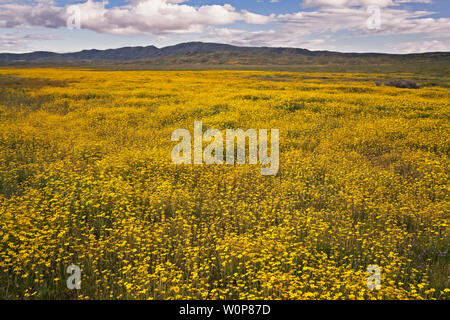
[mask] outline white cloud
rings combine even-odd
[[[341,7],[362,6],[366,7],[369,6],[377,6],[382,7],[393,6],[397,5],[401,3],[431,3],[431,0],[305,0],[302,2],[302,6],[307,7]]]
[[[267,24],[273,21],[274,21],[275,15],[273,14],[269,16],[266,16],[249,12],[247,10],[243,10],[244,18],[245,22],[246,22],[250,24]]]
[[[80,4],[63,7],[56,6],[53,1],[38,2],[33,5],[27,4],[10,4],[0,5],[0,27],[15,27],[27,25],[50,27],[64,27],[68,18],[75,13],[66,11],[70,7],[79,9],[81,21],[81,28],[88,29],[101,33],[116,34],[142,34],[146,35],[155,34],[201,32],[206,25],[221,25],[232,24],[238,21],[244,21],[250,24],[264,24],[270,22],[272,18],[246,11],[238,12],[230,4],[218,5],[207,5],[196,7],[186,4],[184,0],[133,0],[127,5],[105,8],[102,3],[88,0]]]
[[[104,8],[101,1],[87,0],[75,6],[80,10],[81,28],[105,34],[128,35],[175,35],[197,33],[197,40],[204,38],[236,44],[245,45],[283,46],[306,47],[310,49],[333,49],[329,39],[335,39],[339,34],[349,38],[369,38],[374,36],[418,34],[428,43],[436,45],[435,39],[445,39],[450,29],[450,18],[434,18],[431,11],[411,11],[401,4],[409,2],[431,3],[431,0],[304,0],[301,6],[313,8],[312,10],[301,10],[286,14],[261,15],[245,10],[237,10],[229,4],[192,6],[188,0],[128,0],[125,5]],[[53,0],[0,1],[0,27],[9,28],[33,28],[40,27],[55,28],[67,26],[67,20],[70,15],[66,7],[57,6]],[[370,14],[365,10],[368,5],[380,5],[381,25],[379,29],[368,29],[367,22]],[[256,25],[264,25],[266,27],[250,31],[246,27],[232,28],[238,22]],[[6,37],[3,42],[11,47],[14,41]],[[397,50],[409,50],[406,44]]]
[[[395,0],[396,3],[422,3],[431,4],[432,2],[432,0]]]
[[[243,30],[216,28],[209,32],[209,36],[225,42],[241,45],[285,46],[302,47],[314,50],[318,49],[335,50],[336,35],[340,33],[355,43],[364,38],[369,39],[374,36],[401,35],[405,36],[416,34],[422,37],[446,38],[450,25],[450,18],[430,18],[431,13],[426,11],[411,11],[404,9],[387,7],[381,9],[381,25],[379,30],[368,29],[366,23],[369,15],[364,7],[323,7],[313,11],[302,11],[276,16],[277,28],[273,26],[270,30],[250,32]],[[408,52],[408,47],[399,47],[400,51]],[[387,49],[380,46],[380,50],[371,50],[378,51]],[[317,41],[308,39],[319,39]]]
[[[310,33],[316,33],[348,31],[362,35],[375,35],[425,33],[442,33],[450,30],[450,18],[434,18],[428,17],[433,13],[426,11],[416,11],[414,12],[398,8],[384,8],[380,11],[381,19],[381,25],[379,30],[369,30],[366,23],[369,15],[364,8],[354,7],[324,7],[316,11],[308,12],[307,11],[277,16],[279,20],[284,22],[291,30],[301,30]]]
[[[0,51],[17,52],[22,52],[28,49],[32,50],[32,42],[38,40],[55,40],[59,39],[54,35],[50,34],[38,34],[34,33],[30,34],[24,34],[17,32],[12,32],[4,34],[0,34]]]
[[[31,4],[21,3],[7,3],[0,5],[0,27],[11,28],[22,26],[26,24],[29,25],[53,28],[65,25],[65,20],[63,15],[64,9],[54,5],[53,1],[36,1]]]
[[[307,48],[313,50],[325,49],[326,40],[321,38],[309,40],[302,37],[304,35],[298,33],[296,34],[288,31],[282,32],[273,29],[260,31],[249,31],[240,29],[220,28],[210,28],[209,32],[206,37],[216,39],[219,41],[231,44],[245,46],[261,46],[284,47],[298,47]]]
[[[397,43],[389,44],[388,46],[394,49],[398,53],[411,53],[434,52],[446,52],[450,51],[450,42],[446,41],[446,42],[438,40],[432,40],[428,41],[423,41],[409,42]]]

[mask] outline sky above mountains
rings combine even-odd
[[[240,0],[108,0],[0,0],[0,52],[26,52],[39,50],[65,52],[96,48],[103,49],[127,46],[142,46],[153,45],[160,47],[190,41],[218,42],[244,46],[298,47],[313,50],[327,50],[347,52],[374,52],[403,53],[441,51],[450,51],[450,0]]]

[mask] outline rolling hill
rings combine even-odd
[[[259,57],[264,56],[273,58],[273,56],[294,58],[299,56],[308,57],[358,58],[391,57],[423,58],[426,57],[450,57],[450,52],[441,52],[418,54],[400,55],[396,55],[376,53],[344,53],[328,51],[311,51],[306,49],[296,48],[272,47],[242,47],[217,43],[189,42],[161,48],[153,46],[148,46],[126,47],[114,49],[100,50],[94,49],[68,53],[60,53],[41,51],[20,54],[8,53],[0,53],[0,62],[25,61],[80,61],[84,60],[97,61],[127,61],[156,58],[181,55],[202,55],[214,53],[233,54],[237,54],[241,57]]]

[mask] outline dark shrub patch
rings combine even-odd
[[[390,80],[385,83],[385,85],[390,86],[396,87],[398,88],[402,88],[417,89],[421,88],[421,85],[411,80],[397,79],[395,80]]]

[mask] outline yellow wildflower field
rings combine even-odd
[[[114,71],[37,69],[0,69],[0,297],[8,299],[419,299],[449,299],[449,211],[450,90],[445,86],[428,86],[418,89],[404,89],[374,84],[390,77],[384,74],[304,73],[255,71]],[[252,128],[279,129],[280,167],[276,176],[260,175],[261,165],[174,165],[171,160],[171,133],[178,128],[193,130],[193,121],[202,121],[204,129]],[[81,289],[69,290],[66,283],[69,265],[80,266]],[[376,265],[380,270],[380,289],[369,289],[367,267]]]

